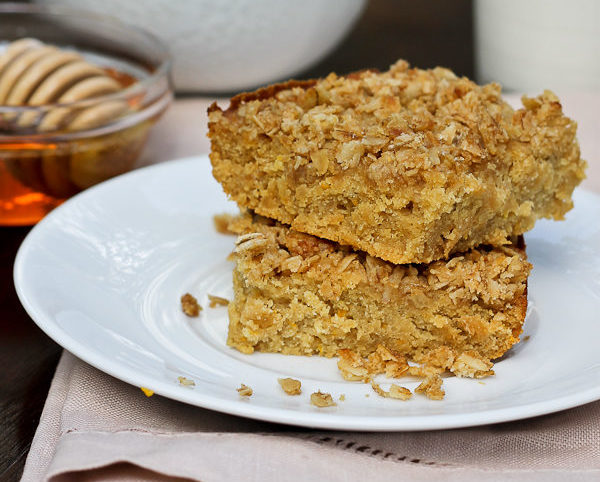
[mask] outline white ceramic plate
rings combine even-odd
[[[524,335],[530,338],[517,345],[495,366],[496,376],[479,381],[452,377],[445,379],[446,399],[434,402],[418,395],[408,402],[379,398],[367,384],[344,382],[337,371],[336,360],[266,354],[243,355],[225,345],[227,321],[226,308],[208,309],[207,293],[231,298],[231,263],[224,260],[234,246],[234,238],[214,232],[212,214],[236,210],[212,178],[206,156],[166,163],[130,173],[86,191],[55,210],[33,229],[19,250],[15,266],[15,283],[20,299],[31,317],[51,338],[88,363],[124,381],[180,401],[223,412],[275,422],[314,427],[355,430],[423,430],[470,426],[518,419],[566,409],[600,398],[600,197],[581,190],[575,194],[575,208],[562,223],[543,221],[527,236],[528,253],[534,267],[529,284],[529,309]],[[204,308],[199,318],[191,319],[182,314],[178,300],[185,291],[195,294]],[[284,375],[302,379],[302,396],[285,396],[276,380]],[[322,409],[309,405],[310,393],[319,389],[333,394],[338,406]],[[243,400],[235,390],[242,382],[254,388],[254,396]],[[179,375],[194,380],[192,389],[178,384]],[[417,380],[402,383],[412,389]]]

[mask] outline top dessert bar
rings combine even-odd
[[[353,247],[394,263],[427,263],[482,244],[498,246],[509,243],[509,238],[531,229],[538,217],[561,219],[572,206],[571,193],[584,177],[585,162],[580,158],[575,122],[564,116],[558,98],[548,90],[536,98],[523,97],[523,108],[514,110],[502,100],[498,84],[480,86],[441,67],[430,70],[412,69],[402,60],[383,73],[364,71],[342,77],[332,74],[319,81],[292,81],[234,97],[224,112],[214,103],[209,109],[209,133],[214,177],[222,184],[226,193],[242,207],[287,224],[294,229]]]

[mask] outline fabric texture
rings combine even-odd
[[[42,481],[165,480],[176,476],[184,480],[221,481],[234,480],[261,481],[324,480],[338,481],[361,480],[389,480],[393,477],[424,481],[436,477],[451,481],[478,480],[598,480],[600,476],[600,401],[555,414],[523,421],[458,430],[398,433],[355,433],[301,429],[240,418],[187,405],[155,395],[149,398],[136,388],[99,371],[65,351],[59,364],[25,468],[23,481]]]

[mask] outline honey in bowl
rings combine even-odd
[[[60,49],[32,39],[20,39],[0,50],[0,225],[25,225],[34,224],[52,209],[74,194],[95,184],[132,169],[145,143],[149,129],[170,101],[170,93],[150,106],[147,102],[147,92],[127,88],[135,85],[145,73],[122,61],[111,60],[113,65],[107,65],[107,59],[89,55],[85,58],[78,52]],[[128,91],[130,95],[110,95]]]

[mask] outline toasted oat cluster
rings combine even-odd
[[[236,389],[240,396],[245,397],[250,397],[254,394],[252,388],[242,383],[239,388]]]
[[[444,398],[445,392],[442,388],[442,378],[438,375],[431,375],[424,380],[415,390],[415,393],[421,393],[427,396],[427,398],[434,400],[440,400]]]
[[[311,394],[310,399],[311,404],[317,407],[322,408],[329,407],[338,405],[333,401],[331,394],[327,393],[322,393],[320,390]]]
[[[228,306],[229,302],[229,300],[225,298],[219,296],[208,294],[209,303],[209,307],[211,308],[215,308],[218,306]]]
[[[501,97],[499,84],[480,86],[443,68],[419,70],[400,60],[385,73],[366,71],[342,77],[333,74],[319,81],[289,82],[235,97],[225,112],[214,104],[209,110],[209,133],[214,176],[238,205],[289,225],[296,230],[348,245],[394,263],[429,263],[483,244],[498,246],[509,245],[511,238],[532,228],[539,217],[561,219],[572,206],[571,193],[584,177],[585,162],[581,158],[576,136],[576,123],[564,116],[558,98],[548,90],[536,98],[523,97],[523,108],[514,111]]]
[[[392,383],[388,392],[372,379],[377,375],[384,374],[388,378],[396,379],[407,376],[412,376],[424,379],[414,392],[423,394],[430,399],[437,400],[443,399],[445,395],[440,374],[448,371],[459,377],[476,378],[481,378],[493,375],[492,362],[472,352],[465,352],[458,355],[454,349],[445,346],[434,349],[421,358],[422,366],[409,365],[406,357],[394,352],[381,344],[365,358],[352,350],[342,348],[338,353],[338,368],[343,378],[349,381],[361,381],[365,383],[370,383],[374,391],[382,397],[406,400],[410,399],[412,395],[409,389]]]
[[[371,385],[374,391],[380,396],[386,398],[390,398],[397,399],[405,401],[410,399],[412,396],[412,392],[405,387],[400,386],[395,384],[391,384],[389,391],[384,390],[381,386],[373,381],[371,381]]]
[[[247,213],[232,220],[227,229],[241,234],[235,247],[234,298],[229,305],[229,324],[228,344],[245,353],[256,351],[279,352],[287,354],[334,356],[345,348],[356,354],[356,367],[347,369],[348,380],[366,380],[374,370],[397,378],[405,373],[426,378],[447,370],[461,376],[477,377],[489,374],[491,366],[490,360],[500,357],[519,339],[527,306],[526,287],[531,265],[527,262],[524,249],[515,244],[496,248],[483,247],[426,265],[395,265],[325,240],[301,233],[263,217]],[[408,360],[427,364],[423,367],[408,366]],[[436,384],[431,380],[429,389],[432,394]],[[368,362],[365,366],[359,357],[368,357]],[[377,349],[382,344],[390,350]]]
[[[200,312],[202,309],[197,300],[194,296],[186,292],[180,299],[182,310],[187,316],[192,317],[198,317]]]
[[[285,393],[289,395],[301,395],[301,383],[299,380],[291,378],[278,378],[278,382]]]

